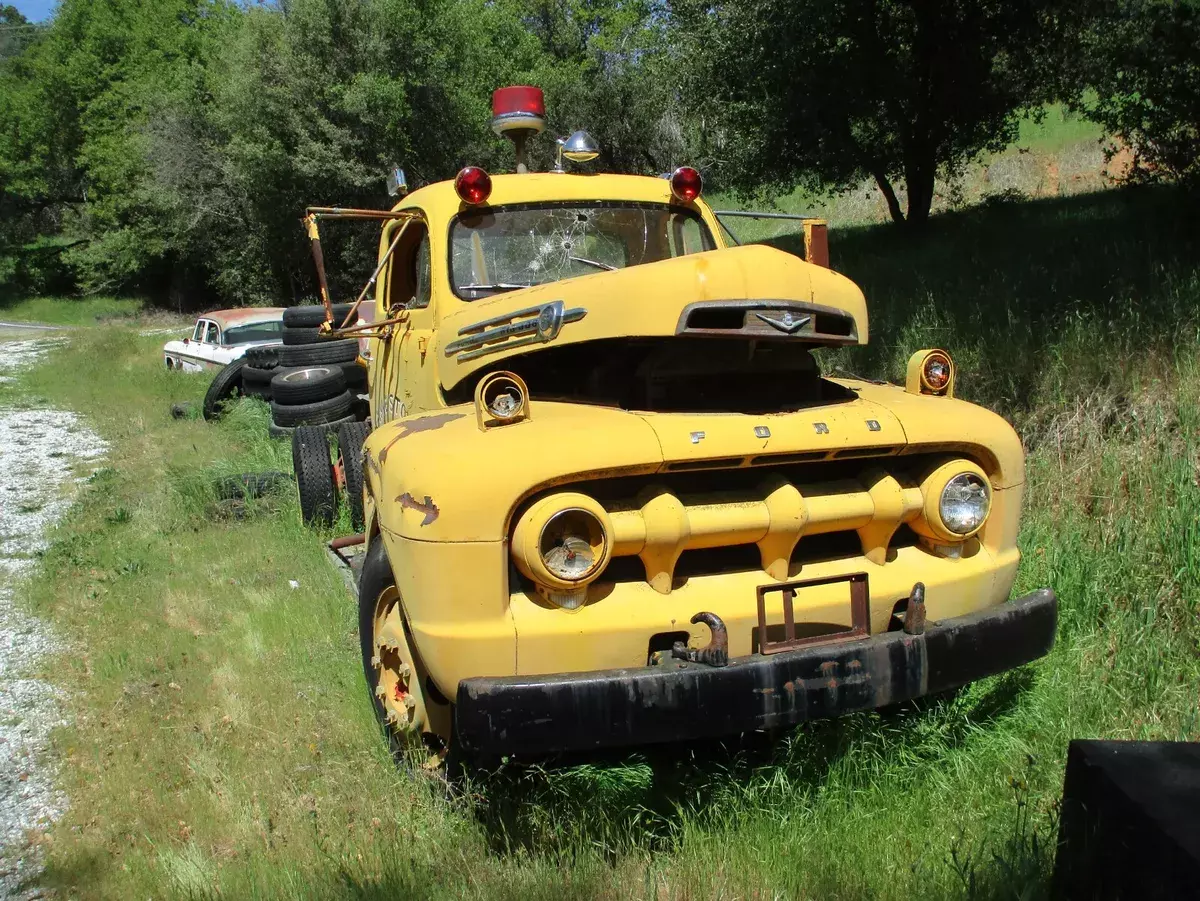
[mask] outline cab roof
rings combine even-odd
[[[610,174],[572,174],[547,172],[542,173],[491,175],[492,190],[485,206],[493,207],[511,204],[565,201],[624,201],[682,205],[673,195],[668,179],[654,177]],[[425,186],[405,196],[393,209],[400,210],[419,208],[428,215],[448,218],[472,207],[462,202],[455,191],[453,179]]]

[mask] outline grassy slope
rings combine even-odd
[[[39,297],[32,298],[0,300],[0,320],[31,322],[72,326],[94,325],[97,321],[134,317],[142,311],[143,303],[139,300],[111,298],[57,298]]]
[[[872,302],[872,344],[828,363],[897,379],[907,353],[920,346],[945,345],[963,364],[962,393],[1012,415],[1032,445],[1020,590],[1051,584],[1063,599],[1059,643],[1048,660],[924,705],[808,726],[778,740],[660,749],[636,755],[480,777],[469,800],[451,805],[395,773],[374,730],[359,675],[352,604],[314,536],[299,529],[290,497],[261,504],[241,520],[220,517],[197,474],[286,466],[286,452],[261,438],[264,409],[250,407],[219,427],[167,418],[170,401],[201,396],[204,380],[160,372],[152,340],[113,327],[75,336],[69,367],[52,360],[12,389],[87,413],[113,445],[112,469],[94,480],[48,554],[30,601],[76,642],[53,676],[67,693],[77,721],[58,736],[72,808],[52,837],[48,882],[82,896],[656,898],[763,897],[1038,897],[1043,891],[1066,744],[1071,737],[1196,738],[1200,584],[1197,467],[1200,385],[1194,348],[1200,296],[1196,227],[1185,227],[1185,202],[1166,192],[1126,192],[998,206],[940,218],[925,243],[911,244],[880,228],[836,233],[834,260],[863,284]]]

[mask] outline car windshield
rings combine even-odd
[[[592,202],[578,205],[550,204],[510,206],[467,212],[456,218],[451,229],[451,278],[454,291],[461,299],[474,300],[498,293],[603,271],[609,271],[714,249],[713,238],[700,216],[692,209],[661,204],[626,202]]]
[[[282,321],[268,321],[227,328],[224,333],[226,345],[239,345],[253,342],[270,341],[277,341],[281,339]]]

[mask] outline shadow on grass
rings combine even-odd
[[[567,854],[584,847],[613,859],[631,850],[660,851],[673,846],[685,817],[699,823],[719,823],[730,807],[760,809],[811,802],[835,768],[864,784],[912,771],[914,765],[933,763],[1012,712],[1033,684],[1034,670],[1024,667],[977,686],[875,711],[804,724],[794,729],[746,734],[725,740],[669,744],[626,751],[563,756],[536,764],[508,764],[490,772],[474,771],[468,778],[470,803],[494,854]]]
[[[1173,187],[1136,187],[1048,200],[994,203],[933,218],[925,234],[911,237],[887,225],[831,230],[831,258],[834,268],[856,281],[867,296],[870,318],[870,345],[833,355],[832,363],[867,377],[901,380],[907,355],[922,347],[945,347],[960,363],[960,394],[1019,420],[1038,403],[1067,401],[1107,384],[1119,384],[1132,358],[1179,346],[1195,338],[1200,307],[1200,220],[1194,196]],[[796,236],[790,234],[771,243],[796,253]]]

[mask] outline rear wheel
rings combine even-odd
[[[292,454],[302,519],[305,525],[324,526],[331,525],[336,514],[336,492],[329,445],[326,429],[300,426],[292,433]]]
[[[386,733],[393,752],[425,757],[418,762],[425,770],[436,770],[443,765],[451,749],[452,705],[433,690],[419,655],[415,651],[403,606],[382,541],[377,537],[367,552],[359,583],[359,624],[364,673],[375,713]]]
[[[370,428],[366,422],[356,422],[341,426],[338,433],[338,445],[345,482],[345,492],[351,515],[352,526],[357,530],[364,529],[364,505],[363,488],[364,480],[362,450],[365,441],[370,432]]]

